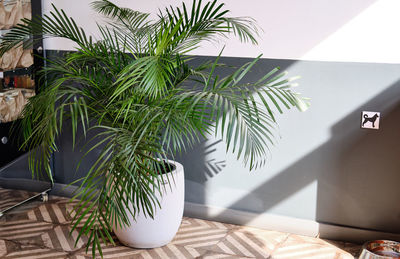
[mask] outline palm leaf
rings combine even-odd
[[[58,149],[56,140],[64,133],[66,123],[70,124],[73,145],[80,141],[84,142],[82,161],[93,152],[98,153],[97,159],[86,172],[85,176],[71,183],[81,186],[74,195],[79,201],[74,210],[72,230],[79,230],[78,240],[83,234],[88,236],[87,250],[91,246],[93,258],[97,251],[102,257],[101,244],[114,242],[111,235],[113,226],[129,226],[128,215],[136,216],[139,211],[152,218],[161,204],[155,195],[161,193],[162,183],[158,175],[163,166],[158,162],[185,150],[213,132],[225,141],[227,150],[232,152],[252,170],[265,165],[270,154],[270,147],[276,143],[276,114],[296,106],[300,111],[308,106],[308,101],[292,90],[294,78],[288,78],[286,72],[279,72],[278,68],[268,71],[259,79],[249,83],[247,79],[261,56],[235,69],[227,76],[221,78],[218,72],[221,66],[220,55],[213,62],[205,61],[196,67],[192,67],[190,51],[199,47],[203,41],[215,41],[222,37],[233,35],[245,42],[257,43],[258,27],[253,19],[244,17],[229,17],[229,10],[215,0],[206,2],[196,1],[189,7],[184,3],[179,7],[169,7],[159,12],[157,20],[151,21],[148,14],[126,8],[122,8],[107,0],[92,2],[93,8],[108,19],[107,25],[98,25],[99,38],[95,41],[63,11],[53,6],[53,11],[48,15],[25,20],[1,37],[0,56],[15,46],[32,46],[35,40],[51,37],[63,37],[76,43],[76,50],[54,60],[48,60],[40,75],[47,83],[40,86],[40,93],[30,99],[22,114],[22,130],[25,141],[23,147],[31,150],[29,165],[34,176],[44,172],[51,176],[50,155]],[[127,204],[133,204],[133,209],[126,212]]]

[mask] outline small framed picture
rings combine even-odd
[[[370,129],[379,129],[380,117],[380,112],[363,111],[361,117],[361,128]]]

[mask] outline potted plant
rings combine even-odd
[[[126,237],[132,232],[138,232],[140,227],[134,224],[147,220],[153,222],[169,208],[168,217],[161,219],[156,236],[171,226],[171,234],[156,242],[143,241],[139,247],[150,247],[163,245],[174,237],[181,220],[183,208],[183,168],[173,160],[174,155],[197,142],[200,137],[212,132],[221,135],[228,148],[251,169],[264,165],[269,145],[273,143],[274,110],[282,112],[283,108],[297,107],[302,110],[308,103],[291,89],[291,81],[276,69],[267,72],[254,83],[242,83],[243,78],[261,57],[236,69],[228,77],[220,78],[215,71],[220,65],[219,56],[212,62],[207,62],[195,67],[190,65],[190,51],[200,46],[203,41],[217,40],[222,36],[236,35],[241,41],[256,43],[257,28],[251,18],[232,18],[222,4],[212,1],[204,3],[194,1],[192,6],[171,7],[161,11],[155,20],[149,19],[149,14],[119,7],[107,0],[92,2],[93,8],[108,19],[107,25],[98,25],[101,37],[97,40],[90,36],[61,10],[55,7],[49,16],[35,17],[20,24],[3,36],[0,46],[0,56],[11,48],[21,45],[28,46],[38,39],[53,37],[61,37],[74,41],[77,49],[51,61],[41,71],[45,83],[41,83],[39,94],[30,99],[21,116],[25,145],[31,149],[30,168],[34,174],[43,169],[51,176],[49,164],[50,154],[57,150],[56,139],[63,131],[66,122],[72,125],[72,141],[76,144],[78,131],[84,136],[91,130],[96,137],[85,140],[88,152],[95,150],[102,150],[97,160],[81,181],[75,197],[79,199],[73,218],[73,230],[81,224],[79,239],[84,234],[88,236],[87,248],[92,245],[93,256],[97,249],[101,253],[100,241],[114,243],[111,234],[113,229],[125,244],[133,245]],[[147,225],[145,231],[152,236],[152,232]],[[130,225],[134,230],[126,232]]]

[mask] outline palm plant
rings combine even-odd
[[[190,51],[199,47],[202,42],[218,40],[222,36],[233,34],[243,41],[256,43],[257,27],[252,19],[227,17],[229,11],[215,0],[205,3],[194,1],[190,9],[183,3],[181,7],[170,7],[160,12],[155,20],[151,20],[148,14],[117,6],[108,0],[102,0],[91,3],[94,9],[105,16],[108,22],[104,25],[98,25],[100,40],[90,36],[60,9],[54,8],[50,14],[24,21],[2,37],[0,55],[18,45],[30,46],[36,40],[51,37],[59,37],[71,40],[76,44],[76,50],[51,61],[40,72],[46,82],[40,85],[39,94],[31,98],[22,115],[22,127],[25,140],[24,147],[31,149],[30,166],[34,176],[44,169],[51,178],[49,162],[51,153],[57,151],[56,139],[62,132],[64,123],[72,123],[73,144],[77,142],[77,133],[81,131],[84,136],[91,130],[96,137],[86,140],[87,154],[96,149],[102,150],[97,160],[83,178],[79,180],[80,187],[74,198],[79,198],[79,202],[75,208],[72,230],[79,228],[80,235],[88,235],[87,249],[92,246],[93,256],[98,249],[101,255],[100,242],[114,242],[111,235],[113,224],[128,225],[127,214],[124,209],[132,202],[134,210],[129,211],[134,217],[140,209],[152,218],[159,204],[155,193],[160,191],[160,174],[165,166],[159,160],[167,160],[197,142],[201,136],[214,132],[222,137],[228,149],[252,169],[264,165],[271,145],[275,142],[274,137],[275,120],[274,111],[282,112],[284,108],[297,107],[301,109],[308,105],[305,100],[292,90],[291,80],[277,68],[270,71],[253,83],[242,83],[243,79],[261,57],[236,69],[228,76],[220,79],[215,69],[220,66],[219,56],[212,62],[207,62],[195,67],[190,65]]]

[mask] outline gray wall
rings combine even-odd
[[[256,79],[261,71],[268,70],[277,65],[288,70],[291,75],[301,75],[299,91],[311,98],[311,108],[303,114],[293,110],[279,118],[281,140],[277,146],[272,149],[272,156],[268,165],[264,168],[251,173],[230,155],[224,155],[224,144],[215,140],[206,141],[180,158],[186,168],[187,178],[186,200],[193,202],[258,213],[269,213],[313,220],[326,223],[400,233],[400,208],[398,200],[400,193],[398,186],[400,178],[399,142],[400,136],[400,98],[399,65],[355,63],[348,63],[263,59],[252,74]],[[361,110],[381,111],[381,130],[360,129]],[[225,58],[225,63],[232,65],[238,65],[249,60],[234,58]]]
[[[255,80],[264,72],[278,66],[287,71],[293,76],[301,74],[299,92],[311,98],[312,107],[304,113],[292,110],[279,117],[279,136],[278,145],[272,148],[271,156],[266,167],[250,173],[247,168],[231,154],[225,154],[225,144],[211,136],[186,153],[179,156],[177,160],[184,164],[186,176],[186,201],[213,206],[251,212],[261,215],[267,213],[311,220],[325,223],[400,233],[400,208],[398,200],[400,193],[398,186],[400,179],[400,81],[400,65],[386,64],[350,63],[262,59],[246,80]],[[66,133],[59,141],[60,151],[55,154],[56,182],[67,183],[84,175],[94,158],[95,153],[85,161],[79,170],[75,171],[75,166],[81,158],[81,153],[72,150],[70,134]],[[381,111],[381,130],[360,129],[361,110]],[[245,58],[222,58],[227,65],[239,66],[250,60]],[[15,177],[15,173],[9,170],[0,176],[4,177]],[[31,174],[18,172],[19,177],[29,178]],[[221,69],[218,73],[227,74],[227,70]],[[214,59],[211,57],[199,57],[199,59]]]

